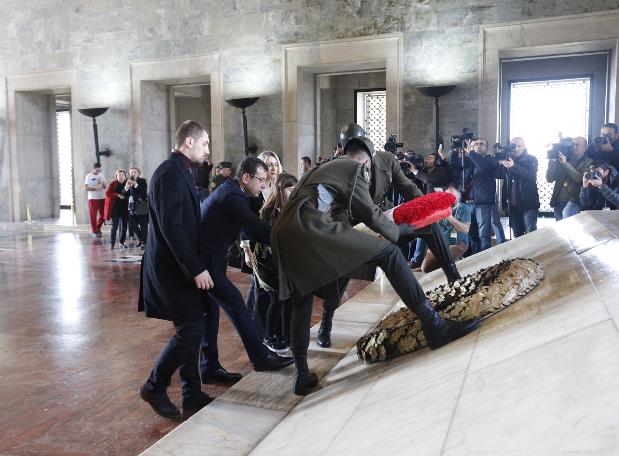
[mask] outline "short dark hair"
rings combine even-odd
[[[311,166],[312,163],[310,157],[306,156],[305,156],[301,158],[301,160],[307,163]]]
[[[93,164],[93,168],[101,168],[101,163],[97,162]]]
[[[232,169],[233,167],[232,163],[228,161],[220,161],[216,166],[216,168],[222,169],[226,169],[227,168]]]
[[[615,134],[618,134],[619,132],[619,127],[614,123],[606,123],[601,127],[604,128],[609,128],[613,130]]]
[[[596,169],[594,168],[600,168],[604,170],[609,170],[610,168],[610,164],[605,160],[595,160],[591,163],[590,168]]]
[[[175,135],[176,145],[177,147],[182,145],[188,137],[192,137],[194,140],[198,140],[207,130],[199,123],[193,120],[187,120],[180,125],[177,130]]]
[[[254,176],[256,173],[258,168],[262,168],[266,172],[268,172],[268,168],[266,164],[261,160],[256,157],[245,157],[239,164],[237,168],[236,174],[236,178],[239,179],[245,174],[248,174]]]

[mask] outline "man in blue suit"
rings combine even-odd
[[[201,235],[201,258],[211,274],[214,286],[207,294],[207,324],[201,347],[201,360],[200,367],[203,383],[233,383],[240,379],[240,375],[226,372],[219,363],[217,348],[217,335],[219,320],[219,305],[223,308],[235,327],[243,343],[249,358],[257,371],[269,371],[278,370],[293,363],[293,357],[281,357],[270,352],[263,343],[253,322],[240,292],[226,276],[227,264],[227,252],[230,245],[238,239],[242,229],[249,239],[268,244],[270,240],[270,226],[262,222],[256,214],[250,209],[249,198],[257,196],[265,187],[268,168],[265,163],[254,157],[247,157],[239,164],[235,177],[221,184],[201,205],[202,230]]]
[[[140,389],[140,397],[150,404],[156,413],[167,418],[179,418],[181,413],[169,399],[166,392],[174,373],[178,368],[181,379],[183,415],[193,413],[209,403],[213,399],[202,392],[198,364],[198,354],[201,338],[204,332],[204,317],[205,309],[202,304],[202,291],[213,288],[213,281],[205,264],[200,255],[200,206],[191,170],[193,164],[201,164],[209,154],[209,137],[204,127],[194,121],[185,121],[176,132],[176,146],[169,158],[158,167],[152,176],[149,194],[149,212],[148,241],[142,261],[139,304],[139,310],[145,310],[147,317],[173,321],[175,334],[161,353],[148,379]]]

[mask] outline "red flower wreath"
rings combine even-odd
[[[414,199],[397,206],[393,211],[393,219],[395,223],[399,225],[405,223],[412,226],[416,229],[421,228],[443,219],[451,215],[452,211],[452,205],[456,203],[456,198],[452,194],[445,192],[435,192]]]

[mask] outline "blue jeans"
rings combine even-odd
[[[415,251],[413,257],[413,261],[418,264],[421,265],[425,257],[426,253],[426,245],[425,241],[421,238],[417,238],[416,240]]]
[[[538,210],[536,209],[521,210],[510,205],[509,210],[509,216],[510,226],[513,232],[514,237],[518,237],[536,230],[537,228],[537,218]]]
[[[475,217],[477,222],[480,241],[480,252],[491,247],[491,226],[494,228],[497,241],[497,243],[501,243],[505,241],[505,235],[500,220],[497,203],[490,204],[476,205],[474,209],[475,211]]]
[[[565,201],[563,202],[557,202],[554,207],[554,217],[556,221],[559,221],[577,214],[580,213],[581,209],[579,205],[570,201]]]

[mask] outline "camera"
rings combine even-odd
[[[593,145],[598,146],[600,146],[609,143],[609,138],[606,136],[596,136],[598,137],[594,137],[592,141]]]
[[[583,175],[584,178],[588,180],[602,179],[602,177],[600,173],[596,171],[588,171],[590,172],[585,172]]]
[[[131,181],[135,181],[135,176],[129,176],[129,180]]]
[[[469,141],[475,139],[476,136],[474,132],[467,128],[463,128],[460,135],[452,135],[450,139],[451,141],[451,150],[461,149],[465,148],[464,147],[464,141],[468,140]]]
[[[547,151],[547,158],[555,160],[559,158],[559,154],[563,154],[568,160],[572,157],[571,156],[573,149],[573,144],[571,138],[562,138],[559,143],[552,144],[551,149]]]
[[[387,141],[384,146],[384,150],[387,152],[390,152],[395,154],[398,148],[401,148],[405,145],[402,143],[398,143],[397,140],[396,134],[391,134],[387,139]],[[400,160],[399,157],[398,160]]]
[[[499,143],[495,143],[493,146],[494,151],[494,155],[496,159],[501,161],[510,159],[513,155],[513,153],[516,149],[517,145],[511,144],[504,146]]]
[[[400,163],[401,169],[407,174],[410,170],[410,166],[407,164],[409,163],[413,164],[417,170],[423,169],[424,163],[424,157],[422,154],[416,153],[413,151],[409,151],[405,153],[399,153],[395,156]]]

